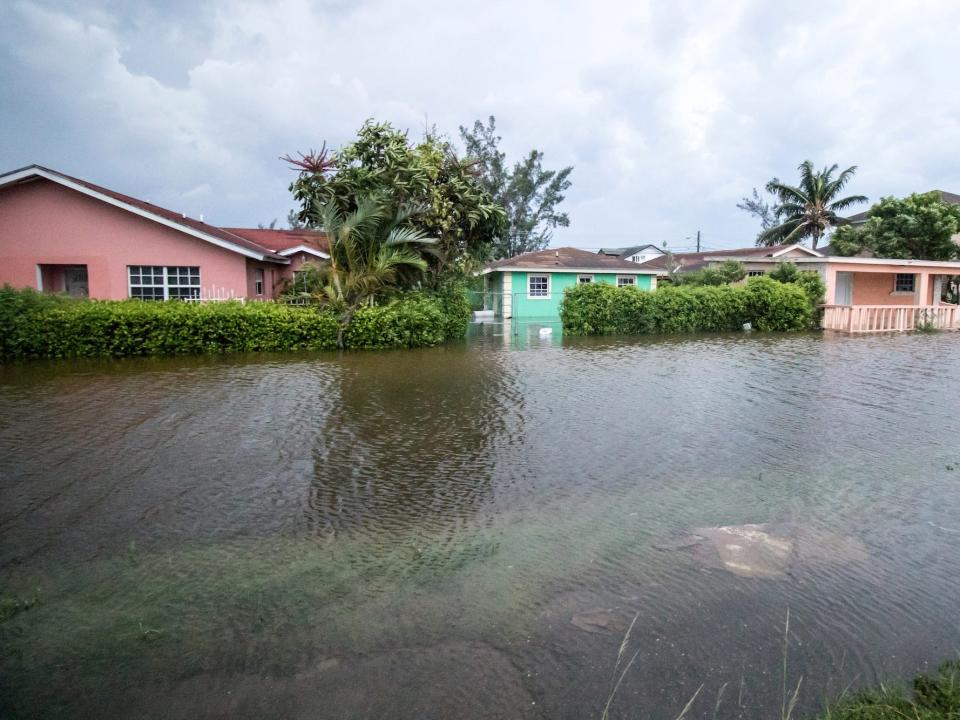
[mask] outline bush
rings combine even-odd
[[[238,302],[206,303],[70,300],[4,287],[0,292],[0,358],[66,358],[335,349],[339,320],[336,314],[326,309],[261,302],[242,304]],[[399,297],[389,304],[358,310],[345,332],[346,347],[369,349],[398,348],[436,345],[464,334],[469,317],[467,299],[452,291],[438,295],[414,294]]]
[[[713,266],[707,266],[699,270],[680,274],[675,281],[679,285],[708,286],[716,286],[740,282],[748,275],[744,263],[733,260],[727,260]]]
[[[599,283],[578,285],[566,290],[560,309],[564,330],[572,334],[630,334],[720,332],[740,330],[745,323],[751,323],[757,330],[774,331],[794,331],[808,328],[815,309],[801,286],[776,282],[767,278],[757,277],[739,286],[663,286],[651,292]]]

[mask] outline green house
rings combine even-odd
[[[565,289],[579,283],[600,282],[624,286],[629,285],[648,290],[655,289],[658,270],[613,256],[567,247],[527,253],[488,264],[481,272],[484,277],[484,309],[494,311],[495,316],[502,319],[539,320],[551,321],[559,319],[559,310]]]

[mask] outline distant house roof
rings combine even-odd
[[[663,254],[663,250],[652,244],[647,244],[643,245],[620,248],[602,248],[597,252],[600,254],[624,258],[634,255],[644,250],[651,249],[659,254]]]
[[[960,205],[960,194],[939,190],[927,191],[930,192],[935,192],[939,194],[944,203],[952,205]],[[855,225],[863,224],[868,218],[870,209],[850,216],[846,218],[849,223]]]
[[[785,255],[792,250],[799,250],[805,252],[811,257],[822,257],[821,253],[799,244],[789,244],[764,247],[753,247],[708,251],[697,253],[679,253],[673,254],[673,260],[684,272],[695,271],[711,263],[733,260],[745,261],[750,259],[777,258]],[[664,255],[639,264],[643,267],[655,268],[662,271],[666,271],[667,257]]]
[[[10,185],[42,179],[48,180],[96,199],[197,238],[252,258],[287,264],[289,260],[273,250],[234,232],[204,222],[109,189],[38,165],[33,165],[0,175],[0,188]]]
[[[480,272],[484,274],[495,271],[526,270],[537,270],[545,272],[560,271],[606,271],[627,274],[657,274],[656,269],[608,255],[591,252],[571,247],[561,247],[527,253],[490,263]]]
[[[824,246],[818,247],[817,252],[821,253],[824,257],[842,257],[833,248],[831,244],[829,244]],[[875,253],[867,248],[864,248],[854,255],[854,257],[863,257],[870,258],[875,257]]]

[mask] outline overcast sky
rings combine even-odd
[[[0,171],[37,162],[220,225],[254,225],[284,218],[293,204],[287,189],[293,174],[276,158],[285,153],[349,141],[366,118],[386,119],[418,136],[427,121],[457,139],[457,127],[494,114],[510,159],[536,147],[545,151],[547,166],[575,165],[567,201],[571,227],[557,230],[553,244],[592,247],[651,242],[682,249],[700,228],[706,248],[751,245],[758,223],[734,206],[741,197],[773,176],[793,181],[800,161],[860,166],[850,190],[871,197],[940,188],[960,193],[960,1],[773,3],[766,0],[585,2],[471,2],[424,0],[409,3],[356,0],[268,2],[169,0],[154,5],[113,0],[70,2],[3,0],[0,50]]]

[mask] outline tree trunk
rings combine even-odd
[[[343,313],[340,318],[336,341],[338,349],[344,349],[343,334],[352,319],[352,318],[356,311],[356,308],[351,308]]]

